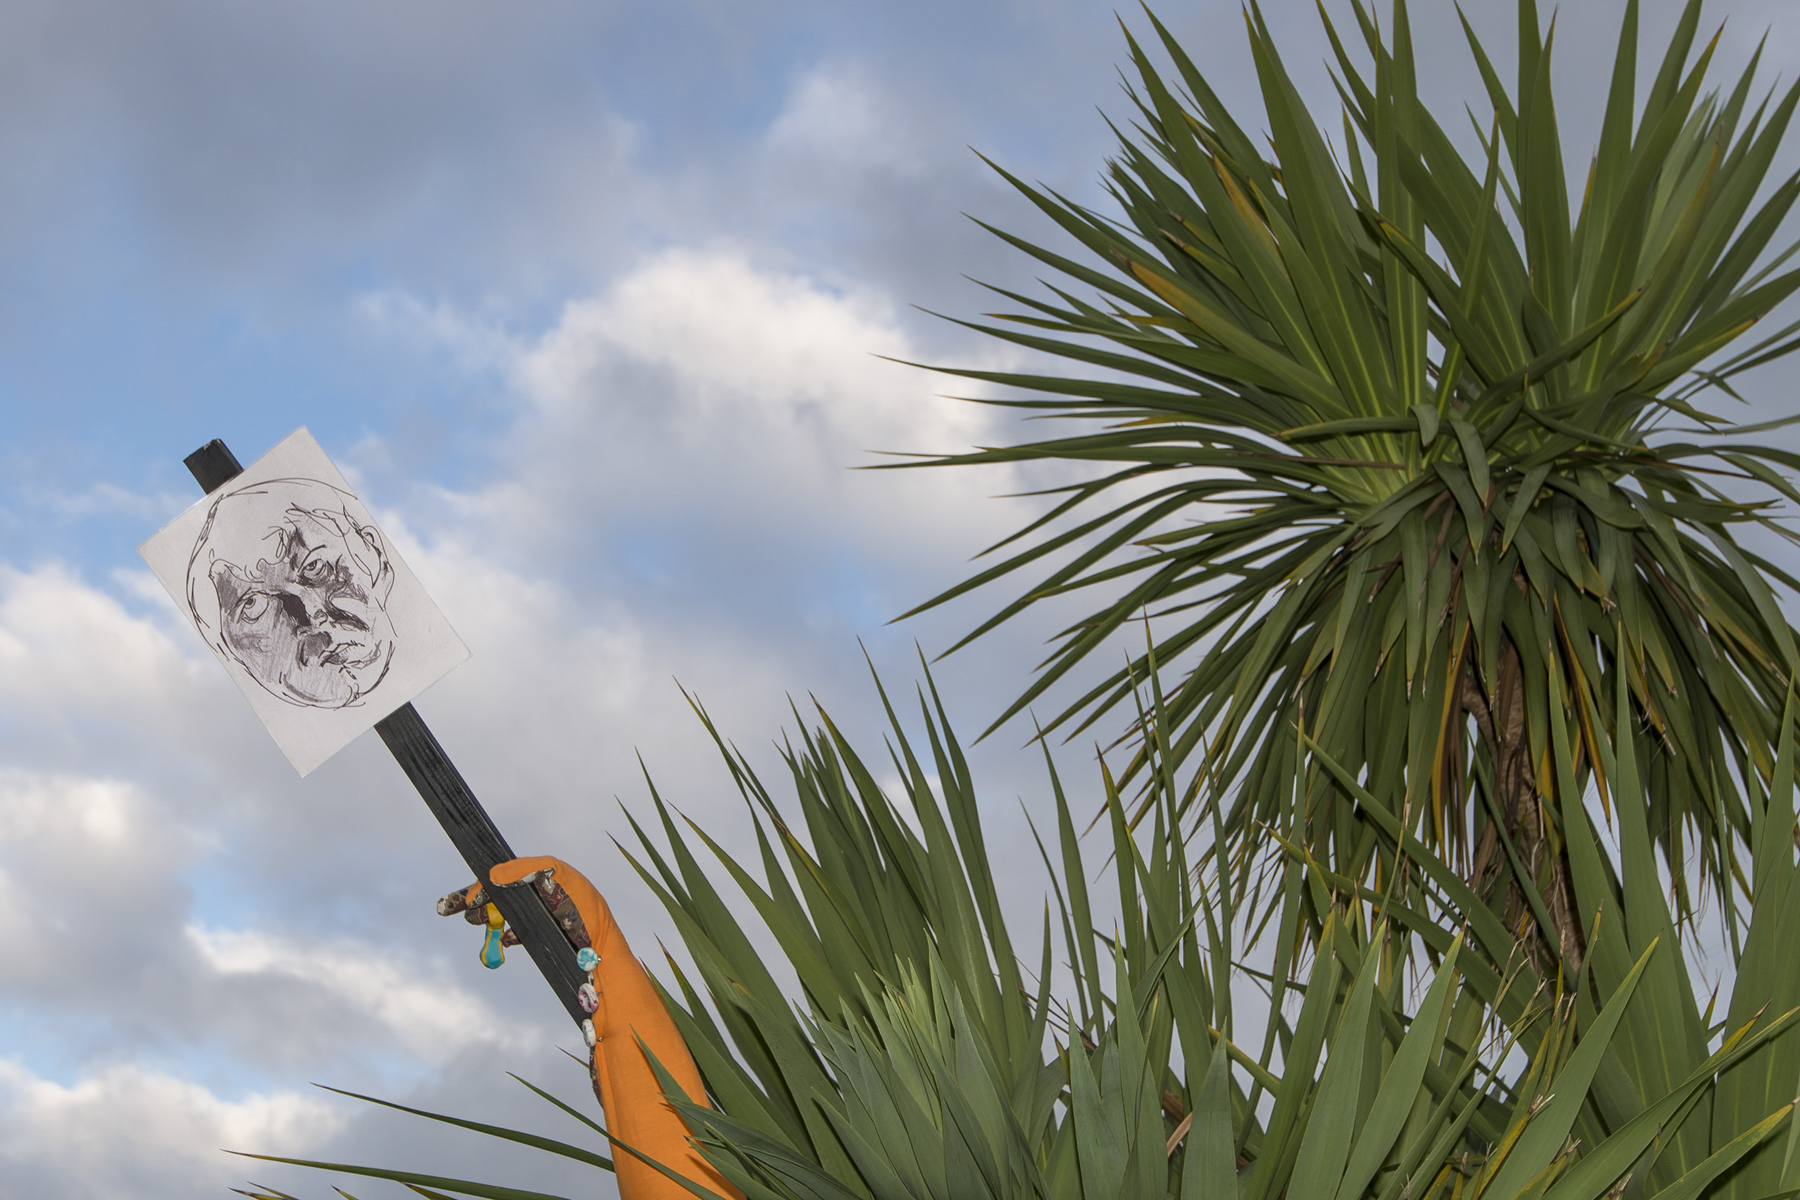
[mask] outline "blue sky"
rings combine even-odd
[[[888,619],[958,579],[969,556],[1034,513],[1033,502],[990,498],[1056,478],[1007,472],[852,472],[882,450],[951,450],[1012,435],[1000,414],[939,398],[969,387],[876,357],[991,366],[1017,357],[921,310],[968,318],[994,306],[965,276],[1027,290],[1038,272],[963,214],[1054,244],[1056,235],[970,152],[1097,205],[1125,50],[1111,6],[1095,2],[655,4],[448,0],[235,4],[219,0],[0,0],[0,873],[14,917],[0,939],[0,1173],[16,1195],[211,1195],[251,1177],[321,1196],[323,1180],[226,1159],[218,1147],[455,1168],[555,1191],[558,1173],[533,1159],[485,1158],[457,1139],[310,1089],[315,1080],[490,1119],[554,1125],[510,1092],[509,1069],[579,1098],[584,1083],[554,1049],[571,1035],[528,965],[482,972],[470,930],[431,913],[463,871],[373,737],[299,781],[143,570],[133,548],[196,497],[181,457],[216,435],[247,461],[304,423],[343,467],[475,653],[419,705],[518,850],[556,853],[589,869],[648,947],[668,927],[612,849],[620,800],[642,806],[639,752],[663,789],[710,828],[740,829],[742,813],[673,680],[706,699],[723,729],[771,767],[789,696],[817,695],[874,752],[880,731],[858,639],[893,686],[915,679],[914,642],[933,655],[989,611],[983,598],[895,626]],[[1007,629],[937,668],[954,718],[970,738],[1024,686],[1049,624]],[[1583,0],[1563,11],[1558,83],[1574,161],[1585,160],[1601,83],[1591,48],[1609,48],[1621,3]],[[1202,2],[1159,10],[1227,97],[1256,113],[1237,6]],[[1009,728],[976,755],[1000,845],[1025,838],[1017,804],[1043,798],[1042,765]],[[1734,70],[1771,22],[1767,75],[1800,69],[1800,26],[1771,3],[1719,4],[1722,63]],[[1449,4],[1417,3],[1426,89],[1448,106],[1474,98]],[[1272,0],[1266,11],[1311,101],[1334,112],[1311,0]],[[1006,883],[1023,915],[1040,905],[1042,882],[1018,854]],[[1646,44],[1671,23],[1670,4],[1646,4]],[[1066,748],[1065,779],[1092,772],[1082,747]],[[1502,13],[1473,13],[1504,54]],[[1775,380],[1755,395],[1770,416],[1787,400]]]

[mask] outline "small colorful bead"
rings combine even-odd
[[[599,993],[591,983],[583,983],[578,992],[578,1001],[584,1012],[593,1013],[597,1009],[599,1002]]]
[[[581,947],[577,953],[577,966],[584,971],[591,971],[600,962],[600,958],[591,947]]]
[[[478,957],[485,967],[492,969],[498,969],[504,963],[504,948],[503,937],[504,919],[495,905],[488,903],[485,908],[486,924],[483,943]]]

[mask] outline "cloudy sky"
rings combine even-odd
[[[1096,204],[1124,49],[1111,5],[1093,0],[728,5],[708,0],[324,0],[246,4],[214,0],[0,0],[0,1031],[0,1177],[9,1196],[212,1196],[252,1178],[316,1197],[324,1178],[227,1157],[221,1148],[379,1163],[587,1195],[611,1186],[313,1089],[317,1082],[561,1135],[575,1130],[504,1077],[511,1070],[580,1101],[586,1080],[558,1051],[577,1039],[526,960],[484,972],[472,930],[430,909],[465,870],[372,735],[300,781],[136,558],[134,546],[196,499],[182,456],[218,436],[247,461],[304,423],[346,471],[474,653],[418,705],[517,850],[560,854],[599,881],[647,954],[667,927],[610,842],[646,795],[638,754],[669,798],[715,829],[737,829],[742,807],[676,685],[698,694],[727,733],[772,769],[789,697],[817,696],[874,755],[881,734],[859,644],[900,688],[998,597],[890,627],[889,619],[957,579],[971,555],[1037,510],[996,496],[1051,481],[1002,472],[852,472],[882,450],[951,450],[1015,435],[994,412],[941,397],[969,387],[887,359],[993,366],[1020,360],[923,310],[968,317],[992,307],[968,277],[1028,289],[1035,272],[964,213],[1054,244],[1055,236],[970,151]],[[937,668],[954,719],[971,738],[1025,684],[1047,626],[1009,629]],[[1619,3],[1579,0],[1563,12],[1559,74],[1573,157],[1585,158]],[[1236,5],[1202,0],[1163,13],[1225,95],[1257,112]],[[983,744],[975,765],[1002,846],[1022,838],[1018,809],[1044,800],[1041,768],[1012,727]],[[1419,0],[1427,90],[1449,107],[1468,99],[1470,70],[1448,4]],[[1270,0],[1267,12],[1311,98],[1332,111],[1311,0]],[[1721,2],[1723,63],[1741,65],[1779,6]],[[1800,21],[1775,22],[1764,64],[1790,77],[1800,66]],[[1021,914],[1041,904],[1041,881],[1018,854],[1008,881]],[[1670,5],[1646,4],[1647,43],[1670,25]],[[1091,781],[1086,751],[1058,751],[1071,779]],[[1506,20],[1477,14],[1503,50]]]

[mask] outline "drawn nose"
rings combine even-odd
[[[313,606],[304,598],[291,592],[282,592],[279,598],[286,615],[299,628],[309,628],[317,617],[311,610]]]
[[[330,625],[330,609],[324,593],[318,588],[302,587],[293,592],[284,594],[284,601],[298,624],[304,627],[320,628]]]

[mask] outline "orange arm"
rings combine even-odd
[[[590,1056],[594,1087],[613,1137],[665,1166],[731,1200],[742,1200],[742,1194],[713,1168],[692,1145],[686,1124],[664,1097],[656,1076],[639,1043],[639,1038],[696,1105],[709,1106],[699,1072],[686,1045],[645,970],[632,953],[604,898],[579,871],[556,857],[516,858],[491,869],[491,883],[505,887],[535,872],[554,868],[554,879],[574,903],[600,961],[589,975],[600,1001],[591,1018],[597,1037]],[[621,1200],[695,1200],[688,1190],[622,1150],[614,1156]]]

